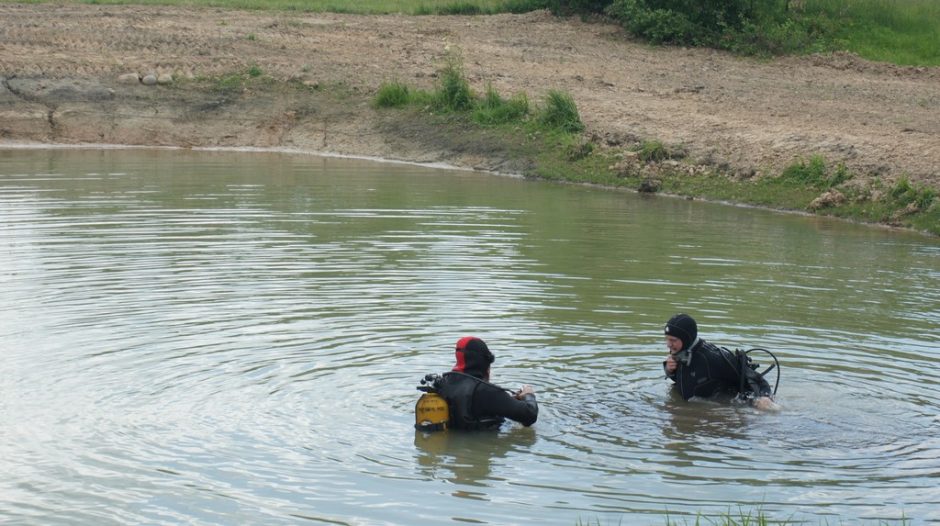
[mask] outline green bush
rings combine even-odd
[[[620,20],[623,26],[632,33],[657,44],[666,43],[673,43],[680,44],[693,43],[698,37],[698,31],[685,14],[671,10],[661,9],[651,9],[641,0],[618,0],[608,8],[608,14]]]
[[[551,90],[546,94],[545,105],[541,109],[538,118],[539,123],[547,127],[557,129],[569,133],[578,133],[584,130],[584,125],[580,118],[577,107],[572,97],[568,94],[564,92],[556,90]]]
[[[607,14],[616,19],[631,33],[654,43],[713,46],[751,53],[755,52],[768,53],[767,48],[784,48],[788,50],[805,46],[807,31],[802,25],[788,18],[787,0],[616,0],[605,9]]]

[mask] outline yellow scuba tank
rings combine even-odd
[[[419,430],[427,432],[447,429],[449,417],[449,408],[445,399],[436,393],[430,392],[426,392],[420,397],[415,406],[415,428]]]
[[[415,429],[428,432],[448,429],[449,407],[447,401],[436,392],[437,384],[441,379],[439,375],[429,374],[420,381],[421,385],[416,388],[424,393],[415,404]]]

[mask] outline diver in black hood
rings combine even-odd
[[[524,384],[520,390],[512,393],[489,382],[490,368],[495,358],[482,339],[471,336],[467,336],[458,340],[455,351],[456,364],[451,371],[443,374],[436,385],[437,393],[447,401],[450,415],[448,428],[469,430],[498,428],[507,418],[519,422],[525,426],[530,426],[537,421],[538,413],[538,406],[533,388]]]
[[[780,408],[773,400],[773,392],[764,377],[755,370],[746,354],[740,351],[736,354],[726,349],[713,345],[698,337],[697,325],[694,319],[686,314],[677,314],[668,320],[663,329],[669,354],[662,364],[667,377],[675,382],[675,386],[685,401],[693,397],[709,397],[721,393],[740,397],[750,403],[754,408],[765,410],[775,410]]]

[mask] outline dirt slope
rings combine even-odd
[[[798,158],[818,153],[833,161],[843,161],[853,170],[893,179],[902,174],[940,189],[940,68],[912,68],[869,63],[847,55],[754,61],[707,50],[653,48],[628,41],[616,26],[554,18],[546,12],[482,17],[415,17],[253,12],[169,7],[0,4],[0,138],[57,142],[93,141],[298,147],[423,161],[448,160],[434,151],[407,150],[367,132],[376,113],[363,106],[342,111],[321,107],[310,111],[325,116],[317,125],[301,118],[259,95],[256,109],[245,108],[240,121],[175,117],[143,133],[144,126],[127,124],[146,110],[152,123],[160,120],[162,97],[197,97],[160,88],[117,83],[120,74],[172,73],[178,77],[226,74],[253,66],[278,79],[299,78],[315,86],[343,85],[362,94],[374,91],[382,81],[397,80],[425,88],[432,87],[447,45],[460,49],[472,87],[482,91],[489,82],[505,96],[523,90],[536,101],[550,88],[571,92],[591,133],[606,137],[652,138],[684,146],[695,159],[726,165],[743,173],[770,173]],[[121,90],[153,90],[144,104],[120,105]],[[87,104],[110,104],[109,116],[89,113]]]

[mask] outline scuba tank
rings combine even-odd
[[[779,362],[776,356],[767,349],[759,348],[753,348],[746,351],[736,348],[734,354],[738,362],[739,380],[739,393],[744,393],[745,373],[745,368],[749,368],[755,371],[762,377],[764,377],[773,370],[777,369],[775,382],[773,388],[772,395],[776,395],[780,379],[780,373]],[[750,354],[755,351],[762,352],[770,356],[774,363],[772,364],[763,371],[758,371],[760,366],[756,362],[752,362]]]
[[[448,429],[449,417],[449,407],[447,401],[437,393],[437,386],[442,377],[435,374],[428,374],[420,381],[421,385],[415,388],[424,392],[415,404],[415,428],[421,431],[430,432]]]

